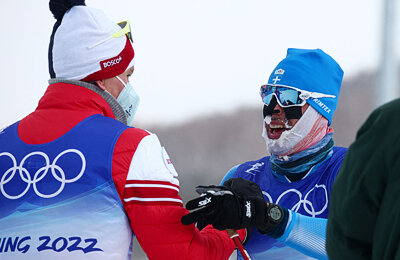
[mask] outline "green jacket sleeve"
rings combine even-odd
[[[350,147],[333,186],[330,201],[330,211],[327,229],[327,251],[330,259],[399,259],[400,253],[400,192],[400,99],[385,105],[374,111],[359,130],[355,141]]]

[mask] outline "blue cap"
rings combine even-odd
[[[333,95],[336,97],[311,98],[307,99],[307,104],[308,103],[326,118],[328,119],[330,125],[337,106],[339,94],[343,77],[343,71],[337,62],[330,56],[320,49],[315,49],[311,50],[305,49],[299,49],[289,48],[287,51],[287,56],[276,67],[271,74],[268,81],[268,85],[274,85],[289,86],[312,92],[316,92],[329,95]]]

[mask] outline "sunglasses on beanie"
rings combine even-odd
[[[88,47],[90,49],[95,47],[113,38],[118,38],[122,36],[127,35],[132,44],[133,42],[133,37],[132,39],[131,29],[129,21],[124,21],[117,24],[121,27],[121,28],[122,29],[114,33],[110,36],[106,38],[95,43]]]
[[[313,92],[306,91],[294,87],[281,85],[263,85],[260,89],[260,94],[262,98],[263,103],[265,103],[268,107],[274,95],[277,101],[281,107],[285,107],[302,106],[305,104],[307,99],[312,98],[323,98],[327,97],[331,98],[335,98],[337,96]]]

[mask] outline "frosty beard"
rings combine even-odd
[[[280,156],[287,156],[304,150],[315,144],[323,138],[329,132],[328,120],[319,113],[313,107],[309,106],[302,116],[293,127],[289,130],[284,131],[278,139],[272,139],[268,138],[267,132],[263,123],[263,130],[262,135],[265,140],[268,153]],[[271,116],[268,115],[263,119],[266,124],[270,124],[271,120]]]

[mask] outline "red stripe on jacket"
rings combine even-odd
[[[128,181],[125,187],[124,199],[125,203],[152,204],[160,204],[158,203],[176,205],[182,205],[182,200],[178,193],[179,191],[179,186],[169,183],[171,182],[153,181]]]

